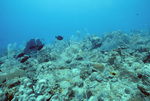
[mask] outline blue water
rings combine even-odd
[[[61,35],[65,38],[72,35],[76,36],[76,31],[79,30],[83,35],[86,29],[89,33],[97,33],[101,36],[104,32],[108,32],[117,30],[121,30],[125,32],[125,33],[129,33],[131,29],[136,30],[146,29],[150,27],[150,0],[0,0],[0,47],[7,46],[8,43],[12,43],[17,42],[18,45],[21,45],[24,41],[28,41],[32,38],[38,38],[43,39],[45,43],[49,43],[55,41],[55,35]]]

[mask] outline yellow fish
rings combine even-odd
[[[117,74],[113,72],[111,72],[111,76],[112,75],[116,76]]]

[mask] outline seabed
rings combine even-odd
[[[111,32],[106,33],[101,37],[93,34],[89,34],[83,38],[79,40],[74,39],[62,40],[57,40],[52,44],[45,44],[41,50],[37,51],[32,51],[27,54],[31,57],[22,63],[20,62],[24,57],[17,58],[15,57],[25,49],[16,49],[9,46],[5,52],[1,52],[0,65],[0,101],[150,101],[150,32],[139,31],[128,34],[122,32],[121,30]]]

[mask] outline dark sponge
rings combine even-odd
[[[28,48],[32,46],[37,46],[35,45],[40,46],[42,45],[42,43],[40,39],[29,39],[31,40],[27,42],[26,45],[25,50],[24,48],[24,52],[27,56],[28,55],[32,52],[32,53],[36,53],[38,48],[38,47],[32,49]]]

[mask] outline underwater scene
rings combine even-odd
[[[0,3],[0,101],[150,101],[150,0],[1,0]]]

